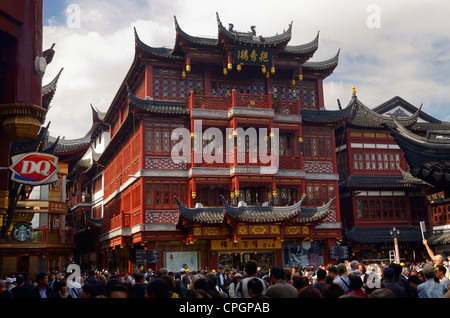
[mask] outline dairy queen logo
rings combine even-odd
[[[26,241],[30,238],[31,232],[31,228],[28,224],[22,223],[20,223],[16,225],[13,230],[13,235],[16,240],[22,242]]]
[[[12,165],[8,168],[13,172],[11,178],[11,179],[22,184],[35,185],[33,186],[48,184],[57,181],[57,173],[60,169],[57,164],[58,162],[58,157],[49,154],[41,153],[28,153],[17,155],[12,157]]]

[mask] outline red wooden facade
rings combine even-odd
[[[180,266],[183,253],[193,254],[196,262],[183,265],[214,268],[220,264],[237,267],[250,258],[255,258],[264,266],[288,264],[292,246],[303,247],[308,259],[303,261],[303,266],[335,261],[329,259],[329,248],[341,239],[334,129],[344,121],[345,116],[327,123],[315,120],[318,114],[329,112],[324,109],[322,80],[333,72],[338,63],[338,55],[325,62],[307,62],[318,48],[318,36],[312,42],[298,46],[288,46],[293,26],[279,36],[258,39],[266,43],[260,47],[273,49],[273,58],[271,67],[254,66],[237,63],[230,57],[236,44],[246,43],[250,49],[257,42],[246,34],[225,30],[218,18],[219,34],[215,40],[189,36],[183,32],[176,20],[177,39],[173,50],[151,47],[143,43],[135,32],[136,52],[134,61],[123,83],[104,118],[104,122],[110,125],[110,142],[98,160],[99,167],[103,167],[103,219],[99,237],[102,259],[96,266],[124,271],[143,267],[136,263],[136,250],[146,249],[159,251],[159,262],[144,265],[154,268]],[[223,208],[222,196],[233,206],[243,201],[249,206],[259,206],[268,201],[272,207],[290,206],[303,199],[301,207],[307,209],[299,213],[298,220],[239,222],[191,222],[180,212],[178,202],[188,209],[202,208],[206,215],[212,213],[209,208]],[[187,128],[191,134],[192,144],[200,141],[205,148],[207,142],[197,138],[209,128],[215,128],[222,133],[223,148],[214,149],[214,155],[223,162],[194,161],[190,163],[173,161],[170,153],[176,142],[170,138],[176,128]],[[270,166],[256,157],[247,140],[238,138],[233,133],[239,128],[267,128],[267,143],[273,128],[279,128],[279,171],[261,175],[259,167]],[[229,139],[233,140],[232,157],[243,155],[245,163],[229,160],[225,145]],[[196,131],[195,121],[201,121],[202,131]],[[326,213],[318,213],[321,206],[327,206]],[[301,114],[304,109],[309,111],[304,121]],[[311,212],[311,219],[301,217]],[[192,147],[192,159],[197,155]]]
[[[373,109],[366,107],[353,92],[352,99],[348,107],[353,107],[353,111],[346,123],[346,127],[339,128],[336,132],[336,146],[340,184],[341,215],[344,223],[344,239],[352,249],[352,256],[362,260],[389,260],[389,251],[394,249],[394,239],[389,233],[394,226],[399,229],[400,258],[403,262],[410,261],[420,261],[427,257],[422,241],[419,224],[423,220],[429,226],[428,210],[423,190],[425,185],[410,177],[408,165],[399,146],[384,125],[394,126],[394,119],[387,114],[400,109],[402,116],[396,118],[411,130],[422,134],[432,124],[426,121],[431,117],[399,97],[394,98]]]

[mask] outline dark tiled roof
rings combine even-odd
[[[390,234],[390,230],[392,230],[392,227],[354,227],[347,232],[348,238],[355,242],[364,243],[393,243],[393,238]],[[398,238],[397,236],[399,242],[422,242],[422,236],[421,231],[419,226],[404,226],[402,227],[397,227],[400,231]]]
[[[428,244],[436,244],[436,245],[440,244],[444,245],[445,244],[449,244],[450,242],[450,233],[442,233],[440,234],[434,234],[430,237],[427,240]]]
[[[406,110],[410,113],[413,114],[419,111],[419,119],[422,119],[424,121],[418,121],[407,128],[413,131],[419,131],[442,130],[450,130],[450,122],[442,121],[424,112],[420,107],[418,108],[408,102],[399,96],[396,96],[374,108],[373,107],[373,111],[380,114],[384,114],[399,107]]]
[[[352,112],[352,107],[348,107],[339,110],[311,109],[301,109],[301,114],[303,122],[320,123],[325,124],[337,123],[343,121],[347,119],[351,116]]]
[[[179,60],[183,60],[184,58],[185,57],[173,54],[173,50],[168,48],[160,47],[157,48],[149,46],[143,42],[142,42],[137,33],[136,28],[134,28],[136,49],[138,49],[152,56],[161,57]]]
[[[219,34],[221,34],[225,37],[231,40],[236,42],[253,44],[268,45],[276,45],[282,43],[287,43],[291,39],[292,31],[292,21],[289,25],[288,29],[283,31],[283,33],[268,37],[257,36],[250,32],[246,33],[242,32],[238,32],[231,30],[226,29],[223,25],[219,17],[218,13],[216,13],[217,22],[219,31]]]
[[[315,62],[305,62],[302,66],[304,70],[307,70],[313,72],[324,72],[328,74],[332,72],[337,66],[339,61],[339,58],[340,50],[338,50],[337,54],[332,58],[328,60]]]
[[[311,41],[311,42],[300,45],[290,46],[292,45],[287,45],[285,49],[281,53],[292,55],[299,55],[311,53],[315,52],[318,48],[319,38],[319,32],[318,32],[314,40]]]
[[[432,132],[428,132],[428,138],[419,136],[411,132],[395,120],[396,128],[392,128],[386,125],[385,126],[404,153],[404,155],[410,167],[410,173],[415,177],[423,180],[434,186],[442,187],[440,186],[448,187],[450,180],[450,141],[446,139],[430,138]],[[445,130],[442,134],[449,134]]]
[[[395,126],[394,120],[397,118],[380,114],[369,108],[365,105],[358,99],[356,95],[353,95],[352,99],[349,106],[353,106],[353,110],[352,115],[347,122],[350,125],[358,127],[369,128],[382,128],[384,123],[385,124],[391,127]],[[415,113],[407,117],[397,117],[398,122],[406,126],[410,126],[416,123],[419,118],[420,108]]]
[[[56,91],[57,85],[58,82],[61,74],[64,69],[65,68],[62,68],[53,80],[49,83],[43,86],[42,87],[41,91],[42,99],[42,107],[45,109],[49,110],[50,106],[50,104],[53,98]]]
[[[221,197],[224,207],[219,207],[215,208],[207,207],[195,208],[191,209],[184,206],[176,199],[179,209],[180,214],[187,219],[198,223],[215,224],[219,224],[223,223],[225,216],[240,222],[259,223],[282,222],[282,221],[293,220],[297,223],[317,222],[326,217],[330,211],[330,207],[334,199],[321,207],[313,208],[306,208],[301,206],[304,198],[292,206],[279,207],[281,206],[249,206],[233,207],[228,204],[223,197]]]
[[[298,202],[291,206],[280,207],[276,206],[249,206],[233,207],[229,205],[223,197],[221,197],[223,203],[225,208],[226,213],[231,217],[240,221],[256,223],[254,222],[278,222],[290,219],[295,217],[299,215],[301,211],[301,207],[304,197]]]
[[[127,84],[128,96],[128,100],[134,105],[140,109],[150,113],[167,114],[189,114],[189,109],[186,108],[186,102],[167,101],[163,101],[146,99],[144,100],[137,97],[133,94]]]
[[[294,221],[298,223],[315,222],[325,218],[328,214],[330,212],[330,208],[332,203],[335,199],[334,197],[332,200],[320,207],[310,208],[301,207],[301,214]]]
[[[351,175],[344,179],[339,180],[339,188],[372,188],[376,189],[383,188],[407,188],[416,187],[416,185],[409,183],[407,183],[402,175],[398,176],[361,175]]]
[[[215,46],[219,44],[218,39],[209,38],[192,36],[183,31],[179,25],[179,24],[175,16],[174,17],[175,29],[177,33],[177,35],[186,40],[189,42],[194,43],[198,45],[205,46]]]
[[[54,151],[56,155],[58,154],[67,153],[87,148],[91,142],[91,136],[89,135],[81,138],[69,140],[58,138],[48,135],[44,139],[45,141],[44,146],[45,152],[49,147],[55,146]]]
[[[195,208],[193,209],[183,206],[181,202],[176,198],[175,199],[177,203],[179,211],[181,215],[187,219],[197,223],[208,224],[219,224],[223,222],[225,216],[223,207],[213,208]]]

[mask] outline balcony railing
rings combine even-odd
[[[234,154],[215,154],[216,161],[212,162],[207,162],[203,156],[205,154],[198,154],[198,157],[202,157],[202,163],[197,163],[193,164],[189,163],[187,165],[187,170],[193,167],[212,168],[230,168],[234,166],[269,166],[277,164],[279,169],[302,169],[301,163],[300,156],[288,155],[280,155],[277,163],[274,158],[270,158],[269,162],[261,162],[258,152],[254,153],[248,152],[237,152],[237,163],[235,163]],[[222,162],[218,162],[218,158],[222,158]],[[266,155],[270,156],[270,152]],[[228,161],[227,157],[231,157]]]
[[[192,92],[188,100],[188,108],[191,109],[224,110],[228,110],[235,107],[258,109],[274,109],[275,114],[288,115],[296,115],[300,114],[300,103],[299,99],[291,101],[273,100],[271,94],[266,95],[246,94],[237,93],[233,90],[231,95],[225,97],[215,96],[197,95]]]
[[[36,229],[31,229],[31,231],[29,239],[19,243],[23,244],[24,243],[40,244],[45,243],[74,244],[74,230],[51,229],[47,229],[46,227]],[[9,241],[9,243],[14,242],[19,242],[14,240],[13,241]]]

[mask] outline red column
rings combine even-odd
[[[321,79],[317,79],[317,100],[318,108],[321,108],[325,106],[324,103],[323,85],[323,80]]]
[[[151,65],[146,65],[145,70],[145,96],[148,96],[153,97],[153,66]]]

